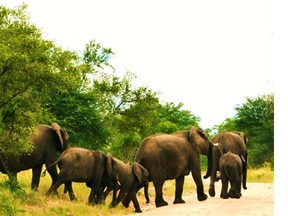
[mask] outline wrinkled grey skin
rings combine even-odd
[[[221,155],[217,149],[218,148],[222,148],[221,149],[223,153],[224,154],[230,151],[231,152],[236,154],[240,156],[245,162],[242,163],[242,173],[243,189],[247,189],[246,183],[247,173],[247,161],[248,156],[247,147],[248,140],[246,136],[243,132],[238,132],[236,131],[230,132],[225,131],[218,134],[212,139],[212,143],[218,143],[218,145],[216,149],[214,145],[212,152],[212,159],[213,163],[212,170],[208,169],[206,174],[203,178],[208,178],[210,175],[209,195],[213,197],[215,196],[215,181],[219,181],[218,180],[216,176],[217,171],[220,171],[219,166],[219,162]]]
[[[232,153],[229,151],[228,153],[224,154],[220,157],[219,164],[221,178],[222,186],[220,197],[224,199],[226,199],[230,197],[233,198],[238,198],[238,199],[242,196],[241,191],[241,186],[242,166],[242,162],[240,158],[237,154]],[[228,185],[230,181],[230,188],[228,193]]]
[[[52,179],[52,185],[58,176],[56,166],[49,166],[57,160],[57,152],[62,153],[68,146],[69,136],[64,128],[62,128],[56,123],[52,123],[51,126],[45,125],[38,125],[34,133],[30,137],[34,146],[33,151],[29,154],[21,156],[18,160],[13,159],[9,159],[4,162],[10,173],[17,178],[17,173],[24,170],[32,169],[32,176],[31,189],[37,190],[39,185],[41,172],[43,164],[51,167],[47,170]],[[7,174],[7,171],[3,165],[2,161],[0,161],[0,171]]]
[[[75,195],[72,188],[72,182],[85,182],[87,186],[91,188],[91,191],[88,198],[88,204],[99,204],[102,200],[102,182],[105,170],[107,159],[106,155],[103,152],[95,150],[89,150],[84,148],[78,147],[70,147],[65,150],[54,164],[58,164],[60,171],[56,181],[54,183],[48,190],[47,195],[54,194],[59,186],[64,183],[65,184],[65,188],[64,192],[69,192],[70,201],[76,199]],[[46,169],[43,173],[44,176]]]
[[[131,165],[125,163],[118,159],[108,155],[106,169],[108,178],[110,178],[115,186],[113,190],[113,197],[110,207],[114,207],[122,201],[126,194],[131,198],[135,208],[135,212],[140,213],[142,212],[140,208],[139,203],[136,196],[136,190],[142,187],[146,188],[145,189],[145,195],[149,194],[148,193],[148,187],[149,181],[148,176],[149,178],[148,171],[142,166],[136,162]],[[118,196],[116,195],[118,188],[118,181],[120,185],[120,190]]]
[[[155,188],[155,194],[156,192],[155,201],[156,207],[164,206],[169,204],[163,199],[162,189],[165,181],[175,179],[176,183],[175,197],[174,204],[178,203],[182,203],[186,202],[182,198],[184,179],[185,176],[192,172],[192,176],[197,186],[197,197],[199,201],[203,201],[207,199],[207,196],[204,192],[204,188],[201,175],[200,160],[200,154],[208,156],[208,170],[211,165],[212,144],[209,141],[205,132],[200,129],[193,128],[190,130],[177,132],[173,134],[158,134],[150,136],[144,139],[139,148],[136,157],[136,161],[146,168],[149,174],[149,181],[152,181]],[[128,198],[124,201],[126,205],[130,202]]]

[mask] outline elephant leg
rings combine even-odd
[[[123,207],[124,205],[127,209],[128,208],[131,201],[131,198],[129,194],[127,194],[122,201]]]
[[[110,205],[110,207],[114,207],[118,205],[124,198],[126,193],[127,193],[127,190],[122,189],[126,187],[128,186],[122,185],[120,186],[123,188],[121,188],[119,193],[117,198],[116,196],[116,192],[115,195],[113,190],[113,197],[112,201]]]
[[[50,175],[52,179],[52,184],[50,185],[52,185],[56,182],[58,175],[58,174],[56,166],[53,166],[48,169],[47,170]],[[47,167],[50,165],[46,163],[46,167]]]
[[[219,171],[220,170],[219,165],[219,160],[221,156],[219,153],[220,152],[215,152],[213,151],[212,159],[213,163],[213,165],[210,178],[209,193],[209,194],[211,197],[215,197],[215,182],[217,178],[217,171]],[[221,175],[221,170],[220,172],[220,177]]]
[[[213,169],[211,173],[210,180],[209,190],[209,194],[211,197],[215,197],[215,184],[214,186],[216,179],[217,170],[215,170]]]
[[[109,186],[108,185],[105,189],[103,186],[102,191],[103,195],[102,196],[103,201],[107,200],[106,199],[106,198],[113,189]]]
[[[128,193],[132,200],[135,210],[136,213],[141,213],[142,211],[140,208],[139,202],[138,202],[135,191],[134,190],[130,190],[129,193]]]
[[[32,169],[32,176],[31,189],[37,191],[38,187],[39,187],[40,177],[42,169],[42,164],[37,166],[33,168]]]
[[[229,197],[228,192],[227,194],[228,188],[228,186],[229,182],[227,178],[225,178],[227,177],[222,174],[224,173],[221,173],[221,179],[222,185],[220,197],[224,199],[228,199]]]
[[[90,205],[94,205],[96,203],[96,199],[95,196],[96,196],[95,192],[93,188],[92,187],[88,198],[88,204]]]
[[[176,182],[175,197],[174,204],[185,203],[185,202],[182,198],[183,188],[185,177],[186,176],[181,176],[175,179]]]
[[[46,193],[47,196],[48,194],[48,196],[52,194],[57,194],[57,190],[59,186],[64,182],[60,181],[56,181],[49,189]]]
[[[236,181],[231,180],[231,188],[229,192],[229,194],[231,198],[235,198],[239,199],[241,197],[238,186],[239,186],[238,180]],[[240,187],[241,189],[241,185],[240,183]]]
[[[61,173],[60,171],[60,173],[57,178],[57,179],[51,186],[47,192],[46,195],[55,194],[59,193],[57,191],[57,190],[60,185],[69,181],[70,180],[66,180],[69,179],[65,173]],[[65,187],[64,191],[66,189],[66,185],[65,183]]]
[[[74,193],[72,186],[72,182],[70,181],[71,182],[66,182],[65,185],[65,190],[67,190],[69,194],[69,195],[71,202],[73,200],[77,200],[77,199]]]
[[[163,199],[163,195],[162,193],[164,181],[162,182],[163,181],[159,182],[154,182],[153,180],[153,184],[155,188],[155,194],[156,192],[155,201],[156,207],[159,207],[168,205],[168,203]]]
[[[18,185],[17,176],[17,172],[8,172],[8,177],[10,181],[12,184],[13,185]]]
[[[103,196],[102,198],[103,193],[102,193],[103,191],[101,183],[102,183],[102,178],[103,172],[102,174],[98,173],[98,174],[95,178],[92,185],[91,186],[91,191],[88,199],[88,203],[93,205],[94,204],[100,204],[102,201]]]
[[[201,175],[200,162],[200,157],[199,155],[199,159],[198,163],[196,162],[195,164],[191,171],[192,171],[192,176],[195,182],[197,189],[197,197],[198,201],[203,201],[207,199],[208,197],[204,192],[204,188],[202,179]],[[198,167],[196,164],[199,164]]]

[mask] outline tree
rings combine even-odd
[[[163,104],[160,108],[159,114],[159,118],[161,119],[157,126],[157,132],[171,133],[180,130],[187,130],[191,128],[192,126],[197,127],[199,127],[199,124],[200,118],[194,115],[188,110],[183,110],[182,108],[184,104],[180,103],[177,105],[172,102],[171,103],[167,103]]]
[[[249,162],[251,166],[260,166],[267,162],[274,164],[274,94],[267,94],[269,95],[264,95],[253,98],[246,98],[246,102],[242,104],[235,107],[236,113],[235,117],[226,119],[222,124],[216,127],[220,131],[224,130],[233,131],[233,130],[245,132],[249,140],[248,147],[249,158]]]
[[[272,94],[260,96],[256,98],[247,98],[247,102],[241,106],[238,106],[235,108],[237,112],[235,123],[238,129],[246,132],[246,133],[250,139],[250,149],[249,153],[250,161],[251,165],[259,166],[264,164],[265,162],[269,162],[274,163],[274,95]]]
[[[40,30],[35,26],[29,23],[29,19],[26,9],[27,5],[23,5],[15,9],[9,9],[2,6],[0,8],[0,82],[0,138],[0,153],[2,161],[5,154],[7,156],[11,155],[18,156],[31,150],[31,144],[27,138],[35,126],[40,123],[49,124],[53,121],[60,123],[66,123],[70,120],[75,120],[79,113],[69,110],[71,115],[75,114],[76,116],[63,117],[66,111],[66,107],[72,107],[64,103],[60,103],[65,97],[66,102],[76,98],[83,101],[85,99],[89,100],[85,93],[80,95],[89,83],[88,80],[88,75],[92,70],[90,65],[85,63],[75,52],[65,51],[58,47],[51,41],[44,39]],[[71,94],[72,98],[68,98]]]
[[[35,26],[28,23],[28,18],[25,4],[17,9],[13,10],[0,6],[0,61],[0,116],[1,120],[0,127],[0,152],[1,156],[14,154],[16,156],[31,150],[31,145],[27,139],[28,134],[32,132],[34,126],[39,119],[44,121],[50,117],[46,110],[42,108],[37,98],[41,96],[40,92],[34,91],[41,88],[45,92],[47,79],[53,79],[54,75],[48,76],[47,72],[51,68],[45,67],[51,58],[49,51],[55,47],[48,41],[41,40],[41,33]]]

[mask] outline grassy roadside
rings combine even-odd
[[[134,208],[132,202],[127,210],[121,204],[115,208],[111,209],[108,207],[111,200],[111,196],[108,196],[106,203],[102,205],[92,206],[87,205],[88,196],[90,189],[86,187],[84,183],[73,183],[73,188],[76,194],[78,201],[70,202],[68,194],[63,194],[64,187],[62,185],[58,190],[58,195],[51,196],[47,197],[45,193],[50,186],[51,180],[49,175],[41,178],[39,188],[37,192],[31,191],[30,187],[31,179],[31,171],[26,171],[18,174],[18,181],[21,188],[12,193],[8,190],[7,181],[7,176],[0,174],[0,215],[6,216],[7,215],[11,216],[15,215],[28,216],[49,216],[68,216],[97,215],[101,216],[124,215],[133,214]],[[274,172],[268,167],[264,167],[259,169],[252,169],[248,170],[248,182],[274,183]],[[190,175],[185,178],[185,182],[183,196],[185,196],[195,192],[195,184]],[[165,196],[174,196],[175,185],[174,181],[166,181],[164,187],[163,192]],[[141,207],[146,205],[143,193],[143,189],[139,192],[137,197]],[[150,198],[153,204],[154,194],[154,188],[151,182],[149,189]],[[206,187],[205,191],[209,189]]]

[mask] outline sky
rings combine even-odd
[[[162,102],[184,103],[183,109],[190,110],[192,114],[201,117],[200,126],[205,129],[220,124],[227,118],[235,117],[235,106],[245,103],[247,97],[252,98],[274,92],[274,43],[275,39],[274,24],[274,0],[243,0],[239,1],[225,0],[204,0],[198,1],[180,0],[153,0],[138,1],[134,0],[107,0],[103,1],[93,0],[60,0],[11,0],[1,0],[1,4],[10,7],[17,6],[24,2],[28,5],[28,10],[30,14],[30,21],[43,31],[45,38],[51,40],[64,49],[82,52],[89,40],[95,40],[105,47],[111,48],[115,54],[111,62],[119,75],[123,75],[126,71],[130,71],[136,75],[136,85],[144,85],[157,92]]]

